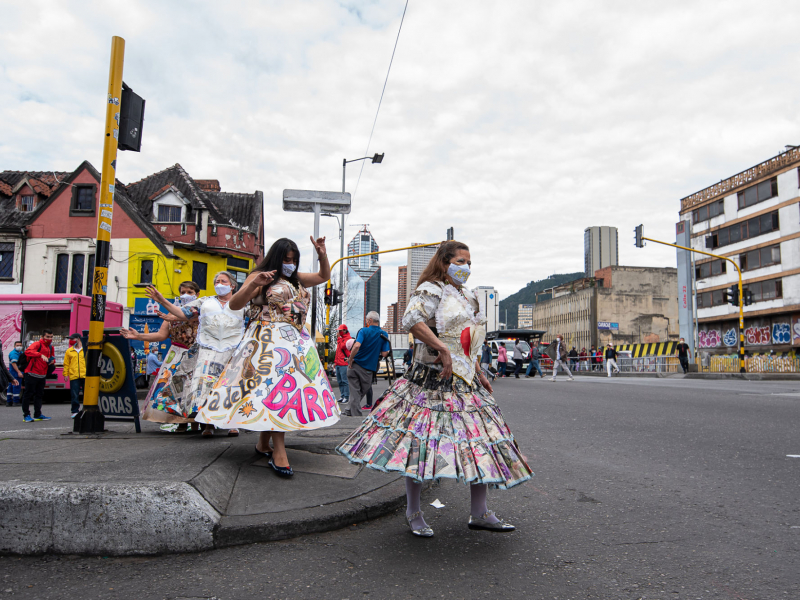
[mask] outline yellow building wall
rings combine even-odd
[[[178,296],[180,282],[192,280],[193,262],[198,261],[207,264],[206,288],[200,290],[199,296],[214,295],[213,278],[216,273],[226,270],[234,272],[246,273],[254,267],[253,261],[245,256],[235,256],[248,262],[249,268],[245,270],[228,267],[226,256],[220,256],[199,251],[180,248],[174,250],[175,259],[167,259],[149,239],[145,238],[129,239],[128,282],[127,305],[132,308],[136,298],[145,298],[145,287],[135,287],[134,284],[141,281],[142,261],[153,260],[153,284],[168,300]]]

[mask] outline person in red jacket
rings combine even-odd
[[[350,353],[346,346],[346,342],[352,338],[346,325],[343,324],[338,327],[337,345],[334,362],[340,395],[339,404],[347,404],[349,400],[349,386],[347,378],[347,372]]]
[[[25,351],[28,361],[24,376],[24,384],[25,388],[22,400],[23,421],[27,423],[50,420],[50,418],[43,415],[41,411],[44,388],[49,364],[55,363],[54,350],[52,346],[53,332],[49,329],[43,329],[41,339],[31,344]],[[30,405],[32,401],[34,405],[34,417],[30,417]]]

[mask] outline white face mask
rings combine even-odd
[[[282,274],[286,277],[291,277],[293,273],[294,273],[296,269],[296,265],[293,263],[282,263]]]
[[[465,264],[463,265],[459,265],[451,263],[448,268],[447,274],[458,284],[461,285],[465,284],[469,277],[471,272],[469,266]]]
[[[178,304],[180,305],[184,305],[196,300],[196,295],[192,294],[183,294],[179,297],[178,301],[179,300]]]
[[[231,292],[231,286],[227,285],[219,284],[215,284],[215,292],[220,296],[224,296]]]

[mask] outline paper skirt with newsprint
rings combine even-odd
[[[239,428],[261,431],[285,431],[315,429],[332,425],[338,421],[340,414],[332,388],[308,333],[305,329],[300,330],[288,323],[254,320],[250,325],[241,343],[232,356],[210,394],[200,401],[195,420],[224,428]]]

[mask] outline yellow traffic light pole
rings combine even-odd
[[[380,254],[407,250],[415,248],[437,246],[445,242],[436,242],[400,248],[347,256],[342,257],[334,262],[331,266],[331,273],[336,265],[344,260]],[[327,371],[329,363],[330,323],[330,318],[331,304],[326,305],[325,328],[324,368]],[[331,278],[326,282],[326,290],[325,297],[328,297],[328,290],[332,289]],[[344,284],[342,281],[341,285],[344,289]]]
[[[86,377],[83,403],[84,409],[80,430],[94,432],[103,430],[103,419],[98,407],[100,384],[100,363],[103,346],[105,314],[113,209],[116,163],[118,148],[119,126],[125,41],[122,37],[114,36],[112,42],[106,110],[105,129],[101,182],[100,186],[95,267],[92,280],[92,303],[86,357]]]
[[[690,252],[697,253],[728,261],[735,267],[738,274],[739,308],[739,346],[738,351],[740,366],[740,373],[746,372],[744,354],[744,320],[743,311],[745,300],[743,290],[742,273],[740,267],[733,259],[723,256],[670,243],[665,242],[642,236],[641,239],[648,241],[685,250]]]

